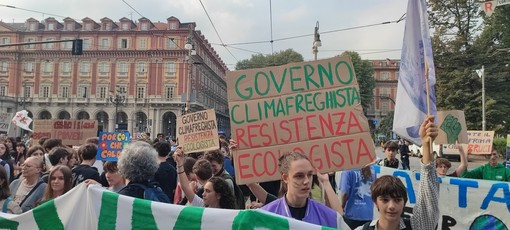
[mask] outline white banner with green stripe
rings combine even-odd
[[[126,229],[249,229],[279,229],[284,230],[291,229],[322,230],[327,228],[279,216],[262,211],[250,210],[230,210],[173,205],[133,198],[110,192],[98,186],[91,186],[87,188],[83,183],[57,199],[45,203],[21,215],[11,215],[0,212],[0,229],[22,230],[29,229],[48,229],[57,230],[62,229],[85,230],[98,229],[103,230]]]

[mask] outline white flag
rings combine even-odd
[[[427,91],[426,78],[428,77],[430,89],[430,111],[432,115],[436,115],[436,102],[434,86],[435,84],[435,72],[429,28],[427,9],[425,0],[409,0],[407,9],[405,29],[397,91],[396,104],[393,127],[393,131],[401,137],[406,139],[416,144],[421,145],[421,140],[418,133],[421,124],[427,114]],[[425,76],[427,67],[428,76]]]
[[[31,132],[33,132],[29,127],[30,123],[31,125],[32,119],[28,116],[28,112],[25,110],[21,110],[23,111],[18,111],[14,117],[13,116],[12,123],[16,126]]]

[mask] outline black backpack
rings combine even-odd
[[[239,186],[237,185],[235,181],[229,174],[225,173],[223,173],[220,177],[224,179],[225,180],[229,179],[233,182],[235,201],[236,199],[236,209],[244,210],[245,208],[245,202],[243,193]]]
[[[403,220],[406,227],[405,229],[408,230],[412,230],[410,219],[406,218],[402,218],[402,220]],[[375,226],[370,226],[371,221],[368,222],[363,225],[363,226],[362,230],[374,230],[375,228]]]
[[[168,196],[162,191],[161,187],[159,187],[157,183],[152,183],[151,182],[149,186],[139,183],[132,183],[131,185],[137,186],[138,187],[144,190],[144,199],[154,201],[166,203],[170,203],[170,200]]]

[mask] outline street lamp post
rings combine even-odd
[[[187,89],[186,100],[186,104],[184,108],[183,114],[188,113],[190,110],[191,82],[192,72],[192,68],[193,62],[192,55],[196,54],[194,47],[191,32],[190,30],[190,34],[187,42],[184,48],[189,51],[188,52],[187,60],[188,64],[188,70]]]
[[[317,60],[318,48],[319,46],[320,48],[322,44],[321,43],[319,31],[319,21],[317,21],[316,24],[314,32],[314,40],[312,48],[312,51],[314,55],[314,60]]]
[[[118,109],[119,105],[125,104],[124,103],[126,99],[126,93],[125,88],[122,88],[118,86],[116,88],[115,95],[114,92],[110,91],[109,99],[115,106],[115,130],[117,133],[118,129]]]
[[[486,130],[486,126],[485,109],[485,76],[484,67],[482,64],[482,68],[477,70],[476,71],[480,78],[481,78],[482,84],[482,131],[484,131]]]

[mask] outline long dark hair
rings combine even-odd
[[[219,206],[223,209],[235,209],[236,207],[236,201],[234,195],[231,190],[228,184],[223,178],[219,177],[213,177],[208,180],[208,181],[212,183],[214,191],[218,194],[220,194]]]
[[[51,178],[56,171],[60,171],[63,174],[64,178],[64,190],[62,194],[62,195],[69,191],[72,187],[72,172],[70,168],[68,166],[64,165],[55,165],[51,170],[48,177],[48,186],[47,184],[43,197],[43,201],[47,201],[54,198],[53,188],[51,186]]]
[[[0,179],[4,180],[3,181],[0,185],[0,200],[3,200],[7,198],[11,195],[9,187],[9,180],[7,179],[7,175],[6,171],[4,167],[0,167]]]
[[[6,151],[5,152],[1,157],[0,155],[0,159],[7,161],[11,159],[11,154],[10,156],[11,149],[10,151],[7,145],[8,144],[2,143],[0,143],[0,144],[5,146]]]

